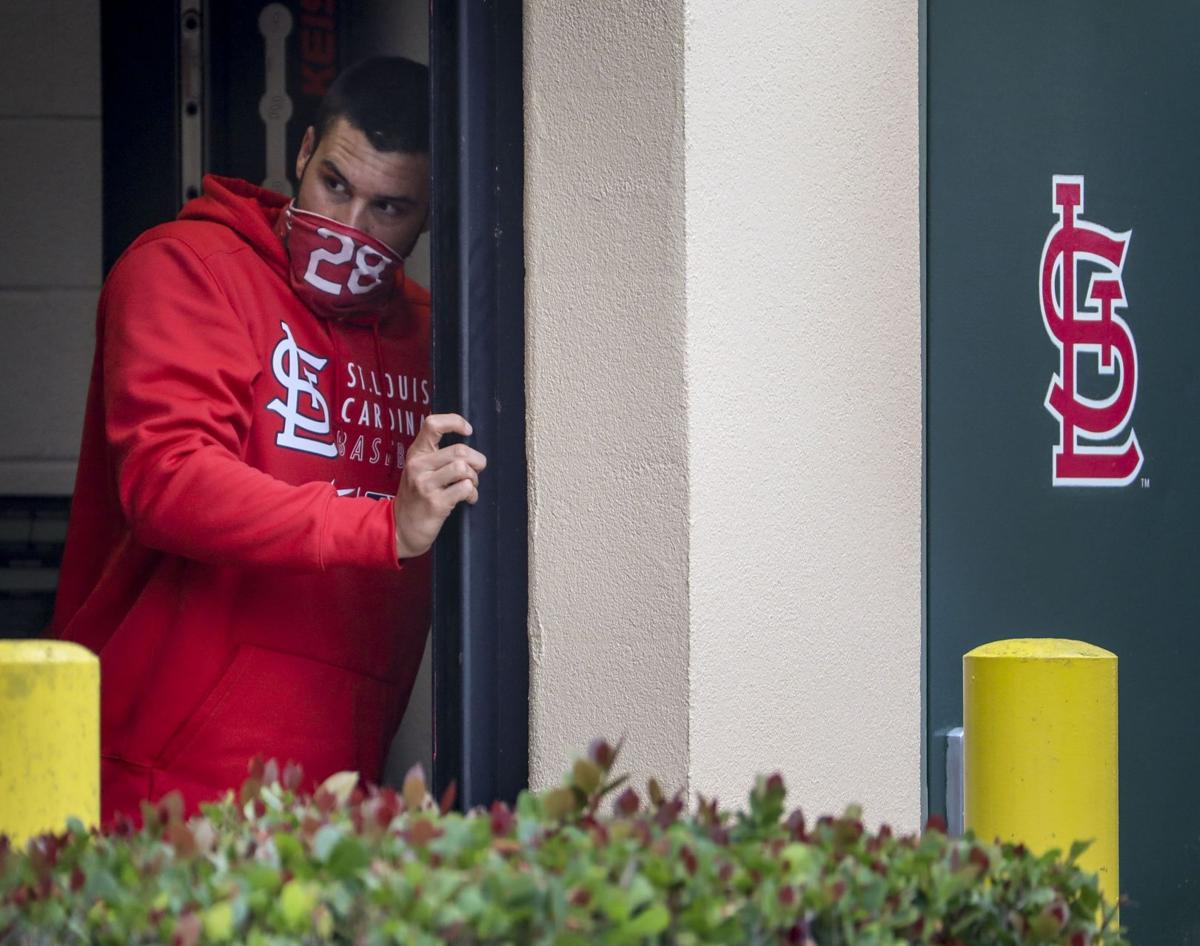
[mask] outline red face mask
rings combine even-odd
[[[403,260],[387,245],[359,230],[318,214],[296,208],[293,200],[279,217],[282,235],[289,259],[289,281],[299,298],[316,314],[327,317],[345,317],[375,312],[383,308],[391,297],[398,273],[402,272]]]

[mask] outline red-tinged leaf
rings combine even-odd
[[[655,820],[658,825],[663,828],[668,827],[677,820],[684,807],[682,799],[677,796],[660,807],[656,815]]]
[[[786,821],[786,828],[793,839],[797,841],[803,841],[807,839],[805,818],[801,809],[797,808],[790,813]]]
[[[777,897],[780,905],[786,908],[790,908],[796,905],[798,899],[796,889],[791,886],[784,886],[778,890]]]
[[[649,778],[647,785],[648,796],[653,807],[656,809],[662,806],[665,800],[665,797],[660,785],[656,779]]]
[[[628,788],[617,798],[616,805],[618,812],[627,817],[633,816],[638,812],[640,805],[640,799],[636,791],[632,787]]]
[[[250,779],[262,782],[265,770],[265,762],[262,754],[257,754],[247,763],[248,775]]]
[[[239,792],[239,801],[243,805],[258,797],[262,787],[261,779],[252,777],[245,780],[242,785]]]
[[[947,834],[948,830],[945,818],[939,814],[935,814],[931,814],[926,824],[926,833],[933,832],[943,834]]]
[[[337,798],[329,791],[323,788],[318,788],[313,797],[313,801],[319,811],[325,814],[329,814],[338,806]]]
[[[182,820],[174,820],[167,826],[166,841],[175,849],[177,856],[189,858],[195,855],[199,850],[199,846],[191,829]]]
[[[184,801],[181,793],[177,790],[173,790],[158,800],[158,812],[160,823],[169,825],[183,820],[184,812]]]
[[[172,935],[171,946],[194,946],[199,941],[203,928],[202,921],[197,914],[189,912],[183,914],[176,923]]]
[[[604,738],[595,738],[588,746],[588,757],[597,765],[606,771],[610,769],[615,759],[615,750]]]
[[[134,834],[136,830],[135,824],[132,818],[124,812],[120,812],[113,818],[113,833],[118,837],[127,838]]]
[[[71,891],[78,891],[84,886],[86,879],[84,872],[77,866],[71,871],[69,887]]]
[[[302,838],[307,841],[311,841],[317,830],[324,824],[323,820],[316,817],[310,814],[306,814],[300,822],[300,830]]]
[[[294,792],[299,790],[303,782],[303,767],[294,761],[289,761],[285,764],[282,782],[285,789]]]
[[[1042,911],[1042,915],[1048,918],[1053,922],[1056,931],[1061,930],[1066,924],[1069,914],[1065,904],[1061,899],[1057,899],[1046,906]]]
[[[592,897],[591,891],[586,888],[579,887],[572,890],[569,897],[569,901],[573,906],[582,907],[586,907],[591,903]]]
[[[431,841],[442,834],[441,830],[426,818],[418,818],[413,821],[405,835],[407,841],[415,847],[423,847]]]
[[[698,798],[697,819],[700,824],[706,827],[713,827],[720,823],[719,807],[718,800],[714,798],[710,800],[705,798],[702,794],[698,794]]]
[[[457,780],[452,780],[447,786],[442,795],[439,805],[440,814],[446,815],[453,807],[457,798]]]
[[[504,836],[510,833],[514,821],[511,811],[503,801],[495,801],[490,810],[490,826],[493,836]]]
[[[990,865],[990,860],[984,851],[978,847],[973,847],[970,852],[968,860],[972,864],[978,867],[981,872],[986,872]]]
[[[375,811],[375,819],[379,826],[386,828],[400,812],[403,806],[400,798],[397,792],[390,788],[384,788],[380,793],[377,800],[377,807]]]
[[[265,764],[262,776],[263,783],[269,785],[279,784],[279,768],[276,760],[273,758],[268,760]]]
[[[695,876],[699,866],[698,860],[695,854],[689,846],[685,845],[682,849],[681,854],[685,869],[690,876]]]

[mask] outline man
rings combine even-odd
[[[98,306],[97,341],[76,488],[52,632],[98,652],[102,670],[102,818],[137,809],[139,801],[178,788],[190,807],[240,783],[256,753],[302,763],[310,785],[336,770],[353,769],[376,780],[420,663],[429,619],[428,549],[455,505],[474,502],[485,457],[463,444],[439,447],[443,435],[472,433],[462,416],[430,414],[428,293],[403,276],[403,262],[429,221],[428,77],[426,68],[399,58],[376,58],[349,69],[332,86],[296,157],[299,192],[294,202],[239,180],[207,177],[203,196],[187,204],[176,221],[148,230],[123,254],[106,281]]]

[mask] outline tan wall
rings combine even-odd
[[[810,4],[700,0],[595,4],[526,0],[528,392],[531,520],[532,772],[535,785],[556,778],[569,751],[595,732],[629,734],[632,766],[737,804],[755,772],[781,768],[803,807],[820,812],[862,800],[870,818],[915,827],[921,807],[921,330],[919,264],[918,29],[916,6],[897,0],[841,0]]]
[[[530,480],[531,779],[537,785],[556,780],[571,756],[594,735],[628,736],[626,766],[682,783],[687,771],[686,426],[683,236],[682,8],[672,0],[596,4],[595,0],[528,0],[525,4],[528,453]]]
[[[686,134],[691,636],[690,741],[692,787],[730,800],[742,796],[750,771],[780,767],[805,809],[830,810],[860,799],[871,819],[917,826],[921,801],[921,327],[919,270],[918,5],[900,0],[828,0],[823,3],[687,1]]]

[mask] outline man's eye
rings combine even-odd
[[[391,216],[395,216],[399,214],[400,210],[398,206],[389,202],[377,202],[375,206],[377,210],[386,215]]]
[[[345,187],[344,183],[336,179],[327,177],[325,180],[326,187],[331,191],[336,193],[340,193],[344,191]]]

